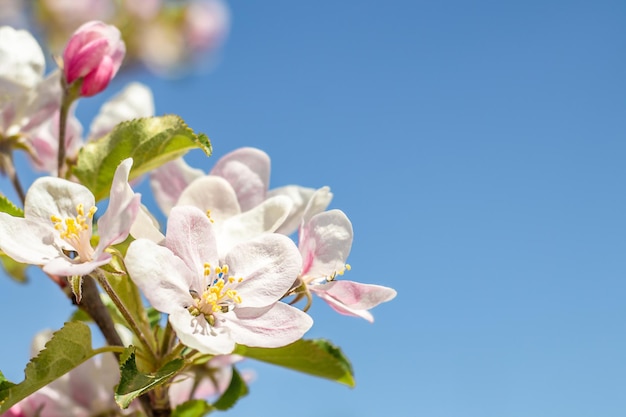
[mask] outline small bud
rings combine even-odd
[[[115,27],[99,21],[92,21],[82,25],[71,37],[63,53],[63,71],[67,84],[71,84],[78,80],[82,80],[80,91],[81,96],[92,96],[104,90],[120,68],[126,49],[119,30]]]

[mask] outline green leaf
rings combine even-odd
[[[80,304],[80,302],[82,298],[82,276],[78,275],[79,276],[70,276],[68,280],[70,284],[70,287],[77,303]]]
[[[0,262],[6,274],[18,282],[22,283],[26,282],[27,278],[26,274],[26,270],[29,266],[28,264],[24,264],[17,262],[5,254],[0,251]]]
[[[201,417],[206,415],[215,410],[207,401],[203,400],[196,399],[194,400],[189,400],[179,405],[173,410],[172,417]]]
[[[217,409],[221,411],[225,411],[233,407],[239,399],[247,395],[249,391],[246,383],[237,371],[235,367],[233,367],[232,379],[228,388],[222,395],[213,405]]]
[[[18,207],[5,196],[0,193],[0,212],[4,212],[12,216],[17,217],[24,217],[24,213],[22,209]]]
[[[355,382],[351,364],[338,347],[323,339],[301,340],[280,348],[256,348],[238,345],[234,352],[243,356],[294,370],[308,374],[332,380],[354,388]]]
[[[68,372],[92,357],[95,353],[91,347],[91,333],[88,326],[80,322],[68,322],[59,331],[55,332],[42,351],[28,363],[25,369],[25,380],[18,384],[11,384],[2,377],[0,381],[0,414],[5,412],[16,403]]]
[[[132,156],[134,162],[130,175],[130,179],[136,178],[162,165],[167,162],[182,156],[191,149],[200,148],[208,155],[213,151],[207,135],[194,133],[179,116],[173,115],[163,116],[137,119],[118,124],[109,134],[84,146],[79,153],[77,163],[73,168],[73,173],[80,181],[84,185],[92,191],[98,201],[102,199],[108,195],[115,170],[121,161]]]
[[[125,350],[120,359],[121,369],[121,377],[120,382],[116,388],[115,399],[118,405],[123,408],[127,408],[134,399],[143,394],[159,386],[164,384],[180,370],[184,367],[184,360],[179,358],[166,363],[161,369],[154,373],[142,373],[137,368],[135,354],[135,348],[131,346]]]

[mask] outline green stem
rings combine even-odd
[[[65,82],[63,77],[61,81],[63,94],[60,108],[59,121],[59,144],[57,158],[57,177],[64,177],[65,173],[66,145],[66,136],[67,122],[70,106],[79,96],[80,84],[76,82],[68,86]]]
[[[136,322],[126,307],[113,288],[111,287],[106,278],[101,271],[97,270],[95,272],[96,278],[102,287],[109,296],[120,312],[145,349],[148,353],[152,362],[156,365],[158,361],[156,353],[153,351],[152,347]]]

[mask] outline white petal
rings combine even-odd
[[[182,193],[176,204],[177,206],[188,205],[196,207],[205,212],[209,210],[212,219],[217,222],[221,222],[241,212],[235,192],[230,184],[226,180],[218,176],[210,175],[201,177],[193,181]]]
[[[161,233],[158,222],[149,212],[145,206],[141,205],[135,221],[131,227],[130,234],[136,239],[145,238],[151,240],[156,243],[161,243],[166,237]]]
[[[125,263],[131,278],[141,290],[153,307],[162,312],[169,313],[180,308],[185,308],[193,304],[193,300],[189,292],[190,284],[195,274],[188,269],[182,260],[174,255],[170,250],[146,239],[140,239],[135,241],[130,245],[125,258]]]
[[[8,26],[0,27],[0,84],[4,94],[14,92],[20,89],[29,89],[35,87],[41,80],[44,72],[45,62],[45,58],[41,48],[33,36],[25,30],[16,30]]]
[[[49,227],[23,218],[14,217],[0,211],[0,248],[6,255],[19,262],[36,265],[42,265],[59,256],[60,250],[54,245],[55,241],[55,231],[52,227],[52,223]]]
[[[194,180],[204,175],[203,171],[191,167],[186,164],[183,158],[180,158],[163,165],[151,173],[150,178],[150,185],[156,201],[160,209],[167,215],[171,209],[176,203],[184,189]]]
[[[264,347],[271,348],[285,346],[298,340],[311,328],[313,321],[310,316],[296,308],[280,302],[268,309],[240,308],[235,309],[237,319],[228,322],[232,337],[239,344],[254,347]]]
[[[236,285],[236,289],[243,300],[239,307],[263,307],[273,304],[285,295],[295,281],[300,271],[301,265],[301,258],[294,243],[285,236],[277,234],[267,234],[251,241],[244,242],[234,247],[225,258],[225,262],[230,268],[230,275],[243,278],[242,282]]]
[[[231,217],[223,222],[219,231],[219,247],[220,253],[226,253],[230,248],[236,244],[256,237],[266,233],[273,233],[279,228],[287,217],[293,204],[289,198],[285,196],[275,196],[264,201],[260,204],[252,209],[237,216]]]
[[[208,263],[216,267],[219,259],[217,253],[217,248],[212,226],[209,220],[204,213],[195,207],[187,206],[180,206],[172,209],[168,222],[165,244],[175,255],[182,259],[190,270],[195,272],[195,280],[190,287],[199,292],[203,291],[206,284],[203,285],[197,280],[204,275],[204,263]]]
[[[314,277],[326,277],[336,272],[343,270],[352,245],[353,235],[352,225],[346,215],[341,210],[332,210],[314,215],[307,224],[301,229],[299,247],[303,260],[303,269],[302,274]]]
[[[265,198],[268,187],[269,189],[270,165],[270,158],[266,153],[258,149],[246,147],[238,149],[220,158],[209,174],[221,176],[226,179],[231,184],[237,195],[242,211],[246,211],[262,202]]]
[[[43,270],[47,273],[62,276],[81,276],[89,274],[97,268],[110,262],[112,256],[107,253],[102,253],[97,259],[85,262],[74,262],[66,256],[62,254],[48,262],[44,265]]]
[[[140,195],[134,193],[128,182],[128,178],[133,162],[132,157],[122,161],[117,168],[115,172],[111,187],[109,204],[105,213],[98,221],[98,230],[100,234],[100,239],[96,253],[99,253],[111,245],[119,243],[126,239],[139,210],[140,204]]]
[[[295,185],[290,185],[270,190],[267,194],[268,198],[279,195],[283,195],[288,197],[292,200],[293,204],[292,208],[287,218],[277,230],[276,233],[281,233],[286,235],[290,235],[296,231],[301,224],[304,215],[304,211],[316,190],[312,188],[303,187]],[[324,211],[325,207],[320,211]]]
[[[195,317],[190,314],[187,310],[179,309],[170,314],[169,320],[178,337],[182,343],[203,353],[212,354],[227,354],[232,352],[235,346],[235,342],[231,337],[228,328],[211,327],[202,315]]]
[[[58,178],[52,177],[41,177],[34,181],[27,193],[24,208],[25,218],[38,221],[52,226],[51,216],[54,215],[63,218],[77,216],[77,205],[83,204],[86,213],[95,203],[94,196],[87,188],[82,185]]]
[[[324,211],[330,203],[333,197],[329,187],[325,186],[315,191],[306,205],[302,219],[304,223],[308,222],[313,216]]]

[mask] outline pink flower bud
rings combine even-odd
[[[82,77],[82,83],[80,92],[82,96],[92,96],[105,89],[120,67],[126,51],[125,45],[117,28],[99,21],[92,21],[84,24],[76,30],[70,39],[63,54],[65,79],[69,85]]]

